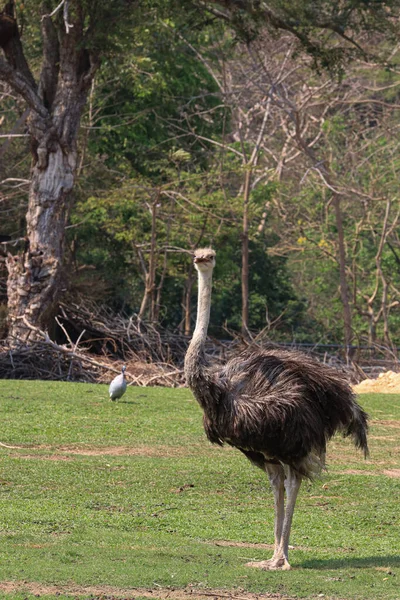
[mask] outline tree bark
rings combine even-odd
[[[344,336],[344,342],[346,349],[346,355],[351,357],[352,351],[351,346],[353,338],[352,321],[352,317],[349,296],[349,290],[346,271],[346,259],[345,238],[344,234],[342,214],[339,195],[334,194],[333,198],[333,202],[335,213],[336,224],[338,239],[338,253],[339,269],[340,295],[343,308]]]
[[[154,322],[155,318],[156,298],[155,294],[156,290],[156,249],[157,240],[156,236],[157,234],[156,230],[157,210],[160,197],[160,191],[158,191],[156,199],[153,200],[151,207],[152,222],[151,227],[151,240],[149,260],[149,264],[148,268],[145,272],[145,288],[138,316],[139,319],[143,319],[147,311],[150,303],[150,312],[149,317],[151,322]]]
[[[64,235],[69,203],[69,196],[73,185],[76,154],[73,150],[65,153],[57,143],[57,148],[50,151],[48,163],[44,169],[40,169],[37,164],[34,168],[30,190],[28,211],[26,216],[27,224],[26,244],[23,252],[15,256],[9,255],[7,261],[9,275],[7,285],[8,296],[9,340],[12,344],[26,342],[34,336],[34,331],[27,326],[26,321],[40,329],[46,329],[54,310],[56,301],[61,291],[61,270],[64,247]]]
[[[28,343],[39,335],[36,329],[48,329],[62,290],[61,270],[63,261],[65,228],[71,203],[77,158],[76,143],[81,118],[90,86],[99,63],[97,57],[93,57],[83,48],[84,30],[84,17],[78,2],[70,3],[75,6],[72,16],[73,26],[67,33],[62,23],[56,28],[49,15],[42,17],[43,60],[39,84],[35,82],[25,59],[17,27],[4,52],[7,61],[0,58],[0,78],[6,81],[27,103],[30,109],[28,123],[33,161],[26,219],[27,229],[24,249],[18,255],[8,255],[7,261],[8,275],[8,342],[13,347]]]
[[[249,335],[249,217],[248,212],[249,206],[250,186],[252,170],[249,167],[245,174],[244,194],[243,205],[243,218],[242,241],[242,262],[241,279],[242,301],[242,335],[246,337]]]

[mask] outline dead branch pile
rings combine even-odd
[[[179,366],[183,364],[184,355],[188,344],[188,339],[181,335],[173,333],[140,319],[136,315],[129,317],[114,313],[105,307],[94,304],[79,304],[71,303],[60,305],[59,321],[70,339],[80,338],[81,343],[93,353],[100,355],[117,358],[126,361],[134,359],[144,362]]]
[[[28,347],[21,347],[13,350],[4,344],[0,348],[0,379],[25,379],[64,380],[90,382],[97,382],[101,368],[82,361],[78,353],[74,354],[66,352],[66,348],[57,349],[44,338],[43,341],[35,341]]]
[[[82,305],[72,304],[61,304],[59,315],[56,319],[58,329],[56,335],[57,342],[51,340],[48,334],[25,321],[25,325],[35,333],[35,340],[25,347],[10,348],[5,343],[0,348],[0,378],[61,380],[87,382],[108,383],[115,375],[120,373],[122,365],[126,364],[128,381],[135,386],[156,385],[175,387],[184,385],[183,365],[184,357],[189,340],[184,336],[172,333],[137,318],[116,315],[106,308],[87,304]],[[224,355],[224,345],[210,343],[209,351],[217,360]]]
[[[33,379],[88,382],[86,383],[109,383],[115,375],[120,373],[123,364],[127,365],[127,376],[129,384],[138,386],[157,385],[175,387],[184,385],[183,369],[177,369],[167,365],[148,364],[133,359],[125,361],[118,361],[105,357],[97,357],[80,348],[68,344],[58,345],[51,341],[43,331],[43,340],[33,342],[27,347],[13,349],[3,344],[0,348],[0,379]]]
[[[139,386],[156,385],[175,387],[184,386],[183,364],[189,338],[166,330],[134,317],[113,314],[109,309],[85,302],[79,305],[75,303],[61,304],[57,321],[56,341],[51,340],[47,333],[39,330],[24,319],[26,326],[33,331],[35,340],[26,347],[15,347],[0,346],[0,379],[39,379],[107,383],[120,372],[123,364],[127,366],[127,377],[130,384]],[[249,343],[230,333],[234,340],[224,342],[209,339],[206,349],[214,364],[225,362],[229,357],[243,349]],[[355,383],[366,377],[359,368],[347,366],[337,357],[319,353],[314,348],[310,352],[319,360],[346,371],[350,379]],[[250,342],[253,347],[263,348],[271,343],[260,334]]]

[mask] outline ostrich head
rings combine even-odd
[[[216,263],[215,257],[216,255],[215,251],[211,248],[203,248],[201,249],[197,249],[194,253],[194,263],[196,268],[199,273],[207,274],[211,274]]]

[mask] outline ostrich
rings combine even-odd
[[[111,400],[116,400],[121,398],[125,392],[127,388],[127,383],[125,374],[126,366],[124,365],[121,370],[121,374],[115,377],[110,384],[109,389],[109,395]]]
[[[205,356],[205,345],[210,315],[212,274],[215,263],[215,251],[209,248],[195,250],[194,263],[198,273],[198,309],[195,330],[185,357],[185,373],[187,382],[204,413],[203,421],[206,434],[210,442],[222,445],[226,443],[237,448],[255,465],[267,473],[273,491],[275,516],[274,531],[274,551],[271,559],[247,564],[266,570],[287,570],[291,568],[288,559],[289,537],[296,499],[303,478],[314,479],[324,467],[327,441],[337,432],[353,437],[354,444],[368,454],[367,437],[367,415],[358,404],[350,387],[341,374],[299,352],[276,349],[246,351],[231,359],[223,366],[213,366]],[[284,497],[286,491],[286,510]]]

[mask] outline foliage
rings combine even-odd
[[[237,31],[238,37],[246,43],[252,42],[266,29],[276,37],[288,32],[297,43],[294,51],[296,56],[305,52],[313,60],[313,68],[321,74],[325,71],[340,79],[353,60],[368,59],[391,63],[390,47],[398,41],[399,5],[398,0],[386,0],[382,2],[374,0],[347,0],[340,3],[327,0],[287,0],[273,0],[267,4],[250,0],[226,0],[220,2],[201,2],[202,6],[207,6],[211,13],[216,14],[214,10],[216,3],[220,8],[220,15]],[[377,34],[384,34],[389,43],[386,48],[386,52],[376,51],[373,44]]]
[[[171,163],[177,165],[182,161],[186,166],[206,165],[206,147],[204,143],[194,143],[186,121],[191,120],[190,128],[199,135],[208,137],[221,134],[221,105],[216,95],[216,86],[207,70],[198,60],[188,45],[200,43],[207,35],[203,31],[188,32],[183,29],[189,39],[182,40],[179,25],[171,20],[165,21],[156,18],[146,27],[135,30],[132,50],[123,56],[104,62],[96,86],[93,101],[93,110],[97,115],[94,129],[90,135],[89,150],[104,157],[105,166],[129,175],[138,174],[152,178],[153,184],[164,182],[165,172]],[[181,135],[176,136],[176,127],[181,128]],[[214,115],[212,119],[207,117],[208,112]]]
[[[206,175],[179,172],[179,175],[170,171],[176,179],[160,188],[160,195],[143,181],[126,185],[109,196],[90,198],[76,207],[75,220],[82,223],[79,235],[79,261],[96,267],[96,278],[101,272],[101,279],[109,284],[108,296],[115,308],[138,312],[143,291],[142,252],[147,256],[150,246],[152,220],[150,206],[154,198],[158,198],[156,231],[157,239],[157,272],[163,271],[164,249],[168,250],[166,279],[163,286],[161,318],[164,326],[176,328],[182,319],[181,298],[190,262],[182,252],[197,245],[213,244],[218,250],[212,310],[211,333],[218,336],[224,335],[221,324],[230,329],[240,329],[239,319],[241,295],[240,284],[241,253],[237,241],[240,225],[240,202],[234,197],[224,206],[220,191],[213,189]],[[269,242],[267,234],[253,236],[250,249],[251,259],[251,314],[250,327],[261,330],[271,321],[283,317],[282,335],[292,332],[295,327],[300,331],[303,323],[304,307],[297,301],[286,270],[286,259],[268,257],[267,250]],[[254,206],[254,221],[258,211],[257,202]],[[194,305],[196,295],[194,290],[192,300]],[[175,192],[171,197],[169,187]],[[136,285],[141,278],[142,285]]]
[[[71,290],[128,313],[139,312],[149,278],[152,237],[155,233],[155,276],[152,292],[157,308],[155,320],[180,331],[187,309],[193,326],[196,295],[195,280],[188,255],[196,245],[214,244],[218,255],[213,301],[211,334],[219,336],[240,328],[241,296],[240,282],[244,181],[266,110],[269,116],[253,168],[249,207],[250,267],[250,327],[255,330],[270,329],[272,338],[282,341],[342,342],[342,306],[339,292],[338,231],[332,204],[332,189],[339,189],[345,239],[346,265],[355,340],[400,345],[399,289],[398,180],[397,106],[399,97],[398,56],[390,41],[397,33],[397,2],[321,2],[273,1],[268,15],[263,3],[242,1],[217,3],[168,1],[86,0],[80,6],[87,16],[84,46],[104,58],[91,91],[79,139],[78,182],[67,235],[69,250],[63,274]],[[24,138],[15,138],[0,166],[1,233],[21,238],[26,232],[25,219],[30,159]],[[24,47],[35,75],[39,71],[41,54],[40,25],[36,12],[39,2],[16,5]],[[3,87],[0,121],[5,131],[11,130],[25,107]],[[345,65],[349,76],[344,80],[329,77],[326,70],[341,74]],[[363,56],[362,64],[345,64],[354,55]],[[321,165],[330,172],[331,185],[324,180]],[[382,230],[389,201],[388,232]],[[62,30],[62,10],[53,19]],[[46,2],[46,11],[54,10],[59,2]],[[153,232],[152,207],[158,197]],[[216,6],[227,18],[216,19]],[[24,178],[25,183],[5,181]],[[368,63],[372,48],[376,57]],[[382,252],[376,259],[383,238]]]
[[[213,243],[219,250],[212,318],[212,334],[225,335],[220,326],[240,329],[240,248],[237,243],[241,227],[242,200],[240,190],[244,173],[242,164],[234,154],[222,153],[214,142],[220,143],[230,125],[231,116],[220,96],[220,90],[211,64],[214,48],[223,46],[228,53],[231,39],[222,28],[213,27],[191,31],[177,22],[156,20],[151,29],[138,32],[133,51],[126,55],[118,80],[112,76],[113,62],[105,63],[95,87],[91,108],[94,128],[90,133],[88,149],[90,159],[97,157],[109,172],[117,170],[125,180],[107,193],[101,192],[85,198],[86,181],[82,182],[81,197],[71,218],[80,228],[73,233],[78,262],[97,269],[81,271],[75,282],[80,290],[90,287],[96,278],[100,297],[112,302],[115,308],[138,312],[145,286],[145,272],[143,265],[148,259],[151,235],[151,202],[158,189],[160,194],[160,206],[157,210],[157,281],[167,265],[163,281],[160,314],[163,324],[175,328],[182,322],[182,290],[191,282],[188,262],[181,253],[199,245]],[[260,329],[284,315],[282,333],[291,335],[295,322],[299,337],[304,317],[304,304],[296,299],[285,267],[286,259],[269,259],[266,250],[274,236],[256,234],[256,228],[273,189],[273,185],[264,185],[251,194],[252,237],[251,328]],[[200,61],[194,48],[199,48],[205,58]],[[90,184],[99,187],[88,172]],[[192,306],[195,301],[195,289],[192,294]]]
[[[395,131],[397,124],[396,116],[389,103],[384,107],[376,96],[367,103],[350,102],[344,109],[339,101],[324,123],[323,134],[317,147],[332,157],[332,167],[343,195],[341,205],[348,258],[347,268],[351,290],[351,301],[354,313],[354,327],[359,340],[373,344],[384,337],[384,320],[377,317],[375,334],[371,333],[372,321],[383,309],[388,311],[393,344],[399,345],[400,341],[398,325],[398,291],[396,285],[398,266],[398,245],[397,222],[399,217],[396,185],[399,169]],[[307,297],[318,298],[313,312],[320,323],[326,319],[327,328],[336,339],[340,340],[340,331],[335,332],[327,318],[337,321],[340,317],[340,304],[331,302],[339,285],[337,265],[337,231],[333,211],[328,211],[330,191],[317,184],[315,178],[309,177],[306,183],[294,198],[293,222],[297,224],[295,228],[297,251],[303,257],[304,269],[296,278],[301,289],[308,288]],[[382,309],[384,301],[386,308]]]

